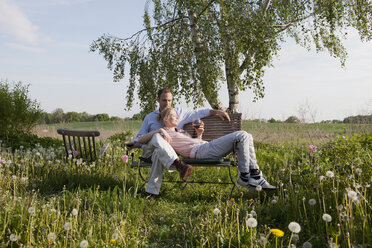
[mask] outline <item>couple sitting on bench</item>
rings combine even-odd
[[[197,118],[201,118],[211,115],[218,115],[227,121],[230,121],[229,115],[223,111],[206,109],[195,111],[186,111],[182,109],[175,109],[171,108],[172,98],[172,92],[168,89],[163,89],[158,92],[159,109],[147,115],[141,128],[134,142],[127,143],[127,148],[142,147],[144,156],[151,157],[152,163],[149,180],[146,191],[150,196],[154,198],[159,194],[162,181],[164,167],[168,169],[173,165],[180,173],[181,178],[185,180],[192,174],[193,167],[178,159],[177,153],[184,157],[200,159],[203,158],[219,158],[227,155],[233,151],[235,142],[237,142],[238,169],[241,174],[237,181],[238,184],[251,190],[255,190],[258,185],[265,189],[271,190],[276,188],[264,180],[257,164],[253,143],[253,139],[251,135],[244,131],[237,131],[208,142],[202,140],[201,137],[204,130],[203,122],[198,129],[195,128],[198,138],[192,138],[189,134],[182,130],[183,125]]]

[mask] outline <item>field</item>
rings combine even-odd
[[[372,177],[372,144],[371,127],[366,125],[322,124],[270,124],[243,122],[243,129],[254,134],[258,163],[267,179],[279,188],[274,192],[251,192],[245,189],[235,190],[230,198],[231,186],[219,185],[194,185],[183,190],[181,184],[166,184],[162,186],[160,198],[152,202],[140,191],[137,171],[129,168],[129,162],[123,162],[123,157],[126,153],[119,140],[113,141],[103,158],[94,162],[85,162],[76,159],[66,160],[60,147],[36,147],[30,150],[22,148],[12,153],[0,142],[0,247],[372,247],[372,198],[370,185]],[[102,144],[110,134],[130,130],[136,133],[141,122],[76,123],[62,126],[77,129],[97,129],[101,131]],[[227,180],[227,170],[215,168],[198,169],[192,177]],[[35,131],[38,135],[55,135],[58,125],[38,127]],[[177,179],[177,173],[166,173],[165,177]],[[317,149],[310,154],[309,145],[316,145]],[[135,152],[134,159],[138,158],[140,150]]]

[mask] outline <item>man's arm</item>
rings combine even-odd
[[[226,111],[219,110],[215,110],[211,109],[210,111],[210,115],[213,116],[217,116],[223,120],[226,120],[230,122],[230,118],[228,114],[229,113],[224,112]]]
[[[141,146],[141,145],[138,141],[139,137],[147,133],[148,133],[148,118],[145,117],[144,121],[143,122],[139,132],[134,140],[134,141],[129,142],[125,142],[126,148],[129,150],[136,148],[140,148]]]
[[[138,142],[141,144],[146,144],[150,141],[154,134],[159,133],[162,135],[165,140],[169,143],[171,143],[171,139],[172,140],[168,133],[162,128],[159,129],[151,132],[150,132],[139,137]]]

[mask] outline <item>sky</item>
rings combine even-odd
[[[29,85],[30,97],[38,101],[43,110],[49,113],[60,107],[66,112],[73,111],[92,114],[107,113],[111,116],[130,117],[139,112],[138,103],[129,111],[124,111],[126,90],[128,83],[127,78],[119,82],[113,82],[113,76],[102,56],[97,53],[88,52],[90,44],[103,34],[110,34],[119,37],[126,38],[142,28],[142,18],[146,0],[0,0],[0,79],[12,82],[22,82]],[[250,91],[240,92],[240,111],[246,119],[275,119],[284,120],[293,114],[309,122],[336,119],[341,120],[348,116],[363,114],[372,114],[372,42],[363,43],[356,32],[350,31],[348,38],[344,42],[348,52],[346,67],[342,68],[339,60],[333,58],[326,52],[319,53],[308,51],[289,40],[285,43],[273,63],[274,67],[267,70],[264,77],[265,97],[253,103],[253,95]],[[227,107],[228,99],[226,85],[222,85],[220,92],[222,103]],[[181,102],[180,107],[193,108]]]

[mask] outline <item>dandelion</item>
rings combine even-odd
[[[73,216],[77,216],[78,214],[78,210],[77,209],[73,209],[71,213]]]
[[[290,222],[290,224],[288,226],[289,230],[294,233],[299,233],[301,230],[301,226],[296,222]]]
[[[115,243],[117,241],[115,239],[111,239],[110,241],[111,243]]]
[[[48,234],[47,237],[48,241],[50,242],[54,242],[56,238],[56,234],[52,232]]]
[[[329,214],[325,213],[324,215],[323,213],[322,219],[327,222],[331,222],[332,220],[332,218]]]
[[[309,242],[307,241],[303,243],[302,247],[305,248],[312,248],[312,244]]]
[[[118,240],[119,239],[119,235],[116,233],[112,234],[112,235],[111,239]]]
[[[362,169],[358,168],[355,170],[356,174],[361,175],[362,173]]]
[[[29,209],[28,207],[28,213],[32,216],[34,216],[36,212],[34,207],[30,207]]]
[[[18,240],[18,236],[14,234],[11,234],[9,237],[10,241],[12,242],[16,242]]]
[[[270,229],[271,234],[272,233],[277,237],[283,237],[284,236],[284,232],[282,230],[278,229]]]
[[[320,176],[319,179],[321,182],[324,178],[324,176]]]
[[[73,225],[69,222],[66,222],[64,225],[64,229],[67,231],[71,230],[72,226]]]
[[[123,226],[124,226],[128,223],[126,221],[122,221],[121,224]]]
[[[326,173],[326,177],[331,178],[335,177],[334,176],[334,173],[331,171],[327,171]]]
[[[254,217],[258,216],[257,215],[257,213],[253,210],[249,213]]]
[[[292,241],[293,243],[297,243],[299,240],[299,235],[297,234],[293,234],[292,237]]]
[[[260,192],[261,190],[262,192],[262,186],[261,185],[257,185],[256,187],[256,191]]]
[[[250,219],[249,217],[246,221],[246,224],[247,228],[253,228],[257,226],[257,224],[258,224],[256,219],[252,217]]]
[[[274,199],[271,201],[271,205],[272,203],[273,205],[277,203],[277,201],[278,200]]]
[[[348,197],[353,200],[357,198],[357,193],[355,191],[351,190],[350,189],[347,193]]]
[[[311,199],[308,201],[309,205],[314,206],[316,204],[316,200],[315,199]]]
[[[221,211],[217,208],[216,208],[213,210],[213,214],[218,215],[220,212]]]
[[[87,248],[88,246],[88,241],[86,240],[84,240],[80,242],[80,248]]]
[[[129,158],[128,155],[124,155],[122,158],[122,161],[125,163],[127,163]]]
[[[233,202],[236,200],[233,198],[231,198],[230,201]]]

